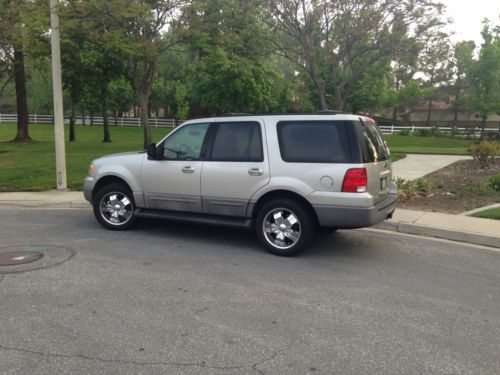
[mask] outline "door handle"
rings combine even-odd
[[[259,176],[263,175],[264,172],[263,169],[259,168],[250,168],[248,171],[249,175],[254,176]]]
[[[182,168],[182,172],[185,173],[194,173],[194,168],[190,166],[186,166]]]

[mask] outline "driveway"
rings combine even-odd
[[[18,209],[0,208],[0,252],[23,249],[38,250],[45,254],[41,261],[14,269],[0,266],[0,374],[86,374],[90,373],[151,374],[406,374],[410,373],[455,374],[498,374],[500,370],[500,252],[473,246],[372,230],[341,231],[320,237],[313,246],[300,257],[282,258],[270,255],[261,249],[252,233],[240,230],[163,222],[142,221],[137,229],[127,232],[106,231],[97,225],[89,209]]]
[[[406,157],[397,161],[392,164],[394,178],[398,177],[407,180],[413,180],[424,176],[430,173],[445,167],[457,161],[471,159],[471,156],[455,155],[438,155],[416,154],[407,154]]]

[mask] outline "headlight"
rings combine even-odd
[[[95,167],[93,162],[92,161],[89,167],[88,175],[91,176],[93,176],[95,172]]]

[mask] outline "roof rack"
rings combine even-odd
[[[245,116],[251,116],[251,114],[247,113],[224,113],[216,117],[228,117]]]
[[[318,114],[346,114],[346,112],[338,110],[321,110],[316,113]]]

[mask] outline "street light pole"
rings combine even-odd
[[[51,37],[52,67],[53,98],[54,106],[54,126],[55,142],[57,190],[64,190],[67,188],[66,167],[65,154],[64,131],[63,103],[61,69],[60,46],[59,21],[57,13],[58,0],[50,0]]]

